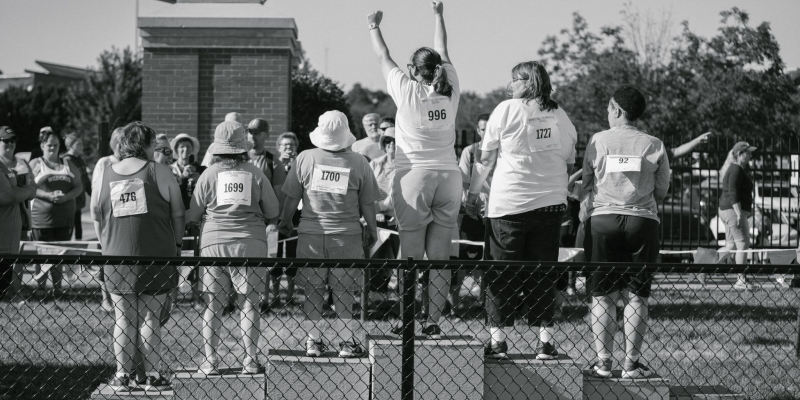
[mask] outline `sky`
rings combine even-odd
[[[706,37],[714,36],[720,25],[719,12],[735,6],[748,12],[753,27],[767,20],[781,48],[781,53],[788,71],[800,68],[800,25],[796,21],[800,13],[800,1],[796,0],[564,0],[560,1],[520,0],[445,0],[444,5],[450,57],[459,74],[462,89],[484,93],[504,85],[510,78],[511,67],[520,62],[539,59],[537,52],[545,38],[572,26],[572,13],[578,12],[587,20],[590,29],[597,34],[602,26],[622,24],[621,12],[627,3],[642,15],[649,14],[657,20],[669,12],[674,23],[673,37],[681,32],[680,21],[688,21],[691,31]],[[372,50],[365,17],[371,10],[384,10],[382,30],[394,60],[404,66],[414,49],[433,44],[433,18],[428,0],[268,0],[263,7],[269,15],[295,18],[300,40],[313,67],[340,83],[347,91],[355,82],[372,89],[385,89],[379,66]],[[0,0],[0,68],[5,74],[20,73],[27,69],[39,70],[35,60],[82,67],[95,65],[97,57],[103,50],[136,45],[136,0]],[[139,0],[139,14],[153,13],[174,6],[156,0]]]

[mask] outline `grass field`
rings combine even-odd
[[[800,398],[800,363],[794,356],[798,294],[791,290],[764,289],[747,292],[732,291],[727,283],[718,287],[713,283],[706,289],[684,284],[674,285],[674,281],[663,281],[655,288],[651,301],[650,330],[643,358],[656,372],[671,379],[673,385],[724,385],[753,399],[779,399]],[[114,369],[110,330],[114,319],[99,306],[97,290],[90,285],[57,301],[41,301],[35,297],[22,306],[0,302],[0,384],[11,386],[8,396],[21,399],[86,399],[97,385],[112,376]],[[201,317],[189,302],[180,302],[173,312],[164,340],[165,365],[169,370],[199,365],[202,361]],[[560,350],[582,363],[589,363],[593,356],[588,325],[585,319],[588,309],[581,296],[568,299],[555,339]],[[272,348],[303,349],[304,333],[297,328],[304,315],[298,306],[291,306],[285,315],[264,314],[260,344],[263,353]],[[232,366],[240,365],[242,351],[236,315],[225,317],[223,363]],[[441,327],[447,332],[475,335],[483,341],[489,338],[481,319],[466,318],[449,320]],[[537,344],[535,331],[519,325],[509,339],[510,353],[530,353]],[[395,320],[368,321],[359,330],[362,341],[366,333],[387,333]],[[617,349],[622,342],[622,335],[617,334]],[[623,355],[618,350],[614,359],[621,360]],[[474,302],[474,297],[467,297],[465,303]],[[335,332],[327,332],[326,337],[333,337]]]

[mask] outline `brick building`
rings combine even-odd
[[[253,118],[260,117],[269,120],[271,141],[291,126],[291,72],[300,62],[300,48],[294,19],[270,17],[266,7],[259,4],[221,4],[183,3],[179,0],[177,4],[166,6],[155,15],[140,15],[138,19],[144,54],[142,114],[144,122],[171,137],[183,132],[195,136],[201,141],[201,154],[213,140],[214,127],[230,112],[240,112],[245,123]]]

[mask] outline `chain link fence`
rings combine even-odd
[[[0,256],[3,266],[15,266],[10,295],[0,305],[0,382],[6,399],[113,399],[126,398],[221,399],[225,398],[314,399],[611,399],[665,399],[716,398],[785,399],[800,397],[798,290],[794,250],[763,254],[762,264],[739,265],[719,264],[720,255],[694,254],[700,264],[614,265],[580,262],[534,264],[478,261],[339,260],[183,258],[141,259],[70,254]],[[620,379],[624,357],[626,313],[622,303],[616,304],[612,378],[595,378],[591,372],[597,357],[592,322],[592,299],[586,277],[595,271],[652,273],[646,332],[640,360],[655,374],[643,379]],[[519,290],[512,299],[517,324],[506,330],[507,358],[485,353],[490,337],[487,306],[494,294],[485,292],[486,271],[507,271],[520,281],[551,278],[555,307],[551,344],[557,355],[541,360],[540,329],[527,325],[531,297],[545,296],[540,292]],[[174,270],[176,290],[137,296],[138,303],[112,296],[116,303],[104,306],[101,281],[118,268]],[[426,329],[433,295],[451,295],[440,322],[441,338]],[[438,281],[424,276],[451,271],[453,287],[424,290]],[[64,276],[60,288],[52,287],[52,279],[36,281],[57,268]],[[744,291],[733,287],[739,273],[747,274],[753,286]],[[111,387],[118,369],[129,369],[131,380]],[[162,388],[142,375],[157,372],[170,382]],[[212,291],[208,285],[211,274],[221,287]],[[231,274],[231,285],[219,276]]]

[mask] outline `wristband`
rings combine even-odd
[[[379,26],[375,23],[370,23],[369,26],[369,30],[377,29]]]

